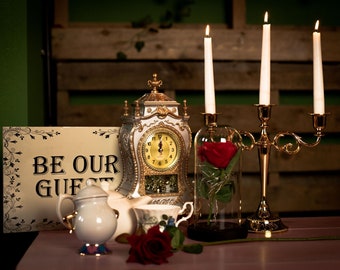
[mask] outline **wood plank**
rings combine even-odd
[[[241,29],[245,28],[246,24],[246,0],[233,0],[232,3],[232,28],[235,29]]]
[[[126,89],[133,90],[139,90],[148,89],[147,84],[147,80],[151,79],[153,73],[158,73],[158,77],[163,81],[162,89],[200,91],[204,88],[204,70],[203,61],[146,61],[144,62],[60,62],[57,64],[58,80],[58,88],[68,90],[122,90]],[[260,62],[235,61],[229,62],[214,62],[214,67],[215,87],[216,91],[229,90],[254,90],[258,91],[259,83]],[[289,90],[306,90],[311,91],[313,84],[313,71],[312,63],[283,63],[274,62],[271,66],[272,73],[271,82],[272,89]],[[324,86],[326,90],[340,90],[340,64],[329,64],[325,63],[323,68],[324,76]]]
[[[77,117],[73,118],[76,115],[72,115],[71,105],[70,102],[69,93],[65,91],[57,91],[56,95],[57,97],[57,125],[62,126],[88,126],[80,123],[83,122],[84,124],[84,120],[80,122]],[[78,120],[79,124],[75,124]],[[91,125],[89,124],[88,124],[89,127]],[[88,113],[89,112],[85,113],[88,114]],[[83,113],[82,116],[84,115]]]
[[[273,135],[279,132],[286,131],[295,132],[302,135],[305,133],[314,133],[312,125],[312,117],[308,114],[312,111],[312,106],[306,106],[286,105],[284,106],[274,106],[272,110],[272,116],[269,124],[268,133]],[[258,119],[256,107],[251,104],[249,105],[217,105],[217,112],[222,112],[217,119],[222,124],[228,124],[240,130],[245,130],[254,133],[260,133],[260,127],[259,129],[260,122]],[[330,134],[339,133],[340,119],[339,117],[340,113],[340,106],[327,106],[326,110],[331,112],[327,119],[327,124],[325,132]],[[195,133],[202,125],[203,121],[201,113],[205,107],[191,106],[188,99],[188,113],[190,116],[190,121],[191,128]]]
[[[279,180],[277,185],[273,185],[269,180],[267,191],[267,198],[271,211],[276,212],[301,212],[324,211],[339,211],[340,207],[339,193],[340,191],[340,182],[337,174],[324,172],[318,173],[311,173],[298,174],[296,173],[290,174],[280,174]],[[241,186],[242,206],[242,213],[254,213],[260,201],[260,179],[258,175],[252,175],[244,174],[242,180]]]
[[[67,27],[69,24],[68,2],[68,0],[57,0],[59,1],[54,1],[54,27]]]
[[[340,165],[338,161],[340,148],[340,144],[325,145],[321,144],[313,148],[302,147],[299,153],[295,155],[289,155],[276,151],[276,149],[272,148],[269,165],[269,173],[288,173],[315,172],[319,171],[340,172]],[[257,154],[257,149],[256,147],[249,151],[244,151],[243,156],[243,164],[242,168],[244,172],[251,173],[259,173],[259,162]],[[193,173],[194,163],[194,154],[192,150],[189,162],[189,172]],[[320,159],[324,161],[320,163]]]
[[[177,60],[182,59],[203,60],[203,39],[205,26],[202,25],[202,30],[182,28],[160,29],[156,32],[143,29],[104,27],[52,29],[52,50],[53,58],[61,60],[81,59],[93,60],[97,59],[108,60],[116,60],[116,52],[123,51],[129,59],[148,60]],[[225,29],[221,28],[211,29],[211,35],[213,39],[213,50],[214,60],[246,60],[259,61],[261,53],[261,26],[256,29]],[[271,37],[272,45],[271,57],[273,61],[312,61],[312,39],[313,25],[310,30],[301,29],[277,29],[272,25]],[[329,62],[340,61],[340,39],[339,30],[327,29],[322,31],[322,43],[323,61]],[[134,43],[138,40],[145,41],[145,46],[140,53],[134,47]]]
[[[340,170],[340,164],[338,161],[338,156],[340,152],[340,144],[336,144],[324,145],[322,144],[314,148],[307,148],[303,147],[297,155],[291,156],[277,152],[273,146],[270,163],[270,172],[280,172],[323,171],[321,170],[329,171]],[[59,115],[59,121],[58,125],[69,126],[82,126],[82,120],[84,126],[94,126],[98,125],[117,126],[121,126],[120,117],[123,111],[123,107],[112,106],[108,105],[98,106],[93,106],[86,105],[82,106],[72,106],[68,108],[61,106],[58,108],[63,110]],[[244,171],[249,172],[259,172],[256,146],[253,150],[244,152]],[[192,172],[194,161],[192,152],[189,164],[190,172]],[[190,121],[190,126],[194,134],[192,122]],[[66,122],[62,122],[63,119],[69,120]],[[254,134],[255,138],[258,139],[258,135]],[[255,132],[259,131],[258,127]],[[201,127],[201,123],[197,126]],[[311,130],[310,126],[307,130]],[[324,162],[319,162],[321,160]]]
[[[109,125],[116,126],[120,126],[121,122],[120,117],[123,111],[123,104],[119,105],[68,105],[68,99],[67,92],[58,92],[58,125],[101,126]],[[309,115],[312,108],[311,106],[295,106],[275,106],[272,110],[272,117],[269,126],[268,133],[273,134],[283,131],[289,131],[299,133],[313,133],[312,119]],[[251,105],[217,105],[217,111],[223,112],[219,117],[220,124],[228,124],[238,129],[256,133],[260,133],[260,123],[257,117],[257,112],[255,106]],[[201,128],[203,121],[201,112],[204,112],[204,106],[194,106],[190,105],[190,100],[188,100],[188,113],[190,117],[189,123],[194,134]],[[326,133],[339,133],[340,119],[340,106],[327,106],[327,110],[332,113],[327,119]]]
[[[340,144],[333,144],[329,145],[321,145],[311,149],[303,147],[299,154],[294,156],[290,156],[278,153],[273,147],[271,161],[270,172],[291,172],[330,170],[340,170],[340,164],[338,161],[338,155],[340,148]],[[59,103],[58,125],[69,126],[94,126],[98,125],[103,126],[120,126],[121,122],[120,117],[123,112],[123,105],[68,105],[68,96],[66,91],[58,91]],[[313,133],[312,122],[310,115],[309,117],[307,107],[295,106],[274,106],[272,113],[272,117],[268,131],[271,139],[277,132],[289,130],[296,133],[300,136],[306,133]],[[222,106],[217,106],[217,111],[223,111],[223,113],[219,118],[219,123],[229,124],[240,130],[246,130],[253,133],[257,140],[259,136],[255,134],[260,133],[259,122],[257,116],[256,107],[249,105],[224,105]],[[200,112],[204,111],[204,106],[190,106],[190,102],[188,111],[190,116],[189,124],[194,135],[202,126],[202,116]],[[257,152],[255,148],[251,152],[246,151],[244,157],[244,170],[248,172],[258,172],[258,167]],[[327,120],[326,135],[334,132],[339,134],[340,119],[331,115]],[[335,116],[340,114],[340,106],[330,106],[329,108]],[[191,155],[189,167],[193,169],[193,152]],[[324,162],[319,162],[320,158]]]

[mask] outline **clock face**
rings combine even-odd
[[[148,135],[143,143],[143,147],[142,151],[144,160],[147,165],[152,169],[159,171],[164,171],[168,170],[174,166],[177,162],[179,158],[180,152],[180,146],[179,142],[178,137],[175,133],[167,129],[156,129]]]

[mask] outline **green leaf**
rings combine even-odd
[[[199,244],[188,244],[190,245],[185,245],[182,247],[182,251],[188,253],[199,254],[203,252],[203,245]]]
[[[229,163],[225,171],[226,174],[230,174],[233,168],[239,159],[239,158],[241,154],[242,150],[240,147],[237,152]]]
[[[138,41],[134,44],[136,45],[134,46],[138,52],[140,52],[144,46],[145,44],[145,42],[143,41]]]
[[[166,214],[162,214],[162,218],[161,216],[162,220],[168,220],[169,218]]]
[[[128,240],[127,239],[130,235],[131,234],[123,233],[119,235],[115,238],[115,240],[116,242],[121,243],[128,243]]]
[[[209,188],[205,181],[199,181],[198,184],[198,188],[197,193],[198,191],[199,196],[204,198],[207,199],[209,198]]]
[[[147,15],[142,18],[138,20],[132,21],[132,27],[135,28],[144,28],[151,24],[153,21],[151,16],[149,15]]]
[[[118,60],[126,60],[127,59],[127,55],[124,53],[120,51],[121,52],[117,52],[116,56]]]
[[[166,222],[165,220],[161,220],[159,223],[159,225],[165,227],[167,223]]]
[[[164,29],[167,28],[171,28],[173,24],[173,17],[174,17],[172,12],[168,10],[167,10],[164,15],[160,17],[160,23],[159,27]]]
[[[185,237],[181,230],[177,227],[173,226],[167,226],[165,230],[168,231],[172,239],[171,238],[171,243],[172,249],[176,251],[181,250],[182,247],[185,239]]]
[[[180,250],[182,248],[184,240],[183,234],[178,230],[176,230],[174,235],[171,241],[171,245],[174,250]]]
[[[216,195],[216,199],[220,202],[225,203],[230,202],[232,198],[234,187],[233,183],[232,182],[225,185],[218,191]]]

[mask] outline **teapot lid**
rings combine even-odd
[[[94,184],[94,181],[90,179],[89,178],[86,182],[86,187],[85,187],[79,191],[74,200],[86,199],[89,198],[108,197],[108,194],[100,187]]]

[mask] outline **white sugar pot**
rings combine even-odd
[[[108,194],[100,187],[95,185],[93,181],[89,179],[86,183],[86,187],[82,189],[74,196],[67,194],[60,194],[58,200],[56,210],[58,217],[65,227],[72,231],[75,231],[77,237],[85,243],[93,245],[98,244],[102,244],[109,240],[114,234],[117,228],[117,220],[119,215],[118,211],[110,207],[107,202]],[[62,213],[63,205],[64,200],[70,200],[74,206],[74,211],[64,216]]]

